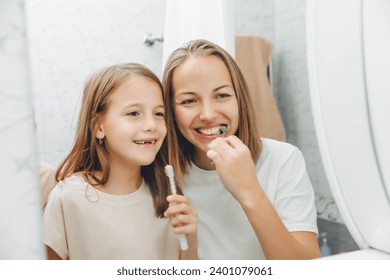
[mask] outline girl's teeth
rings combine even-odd
[[[157,141],[153,140],[155,141],[133,141],[137,144],[153,144]]]

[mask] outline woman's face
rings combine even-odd
[[[229,72],[223,61],[214,56],[205,56],[201,57],[190,57],[182,64],[175,69],[172,77],[173,95],[174,112],[177,125],[181,133],[195,148],[195,154],[194,161],[199,167],[204,164],[209,165],[210,161],[206,156],[209,143],[216,138],[234,134],[237,131],[239,119],[239,111],[236,96],[230,76]]]

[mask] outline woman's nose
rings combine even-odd
[[[207,104],[203,104],[202,108],[201,106],[201,111],[199,115],[199,119],[207,121],[215,119],[217,116],[218,115],[216,109],[213,104],[209,103]]]

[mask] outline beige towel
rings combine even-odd
[[[49,165],[45,163],[40,163],[39,166],[39,174],[41,193],[41,208],[43,212],[45,208],[48,198],[48,197],[50,193],[57,183],[56,179],[55,178],[55,169]]]
[[[270,42],[260,36],[236,36],[235,45],[236,43],[236,60],[238,65],[244,76],[248,86],[254,106],[255,115],[257,122],[257,127],[261,137],[265,137],[282,141],[286,141],[285,129],[282,121],[274,98],[272,92],[267,74],[267,69],[273,46]]]

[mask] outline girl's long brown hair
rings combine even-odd
[[[169,162],[174,167],[178,185],[183,185],[185,177],[188,173],[188,169],[191,162],[194,151],[194,147],[180,132],[175,122],[174,107],[174,94],[172,85],[172,81],[175,69],[190,57],[205,56],[214,56],[221,60],[226,66],[230,74],[232,81],[238,104],[239,112],[239,123],[238,128],[235,134],[250,150],[253,161],[256,162],[260,154],[262,148],[260,138],[256,128],[256,121],[248,88],[244,78],[235,60],[221,47],[206,40],[201,39],[190,41],[184,46],[175,50],[168,58],[164,68],[163,78],[164,100],[167,128],[167,138],[169,158]]]
[[[71,151],[61,163],[56,172],[56,178],[58,182],[76,173],[81,173],[86,180],[92,185],[102,185],[107,182],[110,174],[110,169],[107,151],[104,144],[100,144],[95,134],[95,130],[98,115],[106,112],[111,97],[120,86],[132,76],[140,76],[145,78],[158,85],[162,93],[162,86],[160,81],[156,75],[150,70],[144,66],[136,63],[129,63],[125,64],[118,64],[105,68],[91,77],[87,82],[84,89],[82,103],[76,132],[74,145]],[[141,174],[148,186],[153,198],[156,216],[162,217],[168,206],[166,197],[169,193],[169,187],[167,178],[163,169],[167,162],[167,146],[165,139],[154,161],[151,165],[141,167]],[[101,178],[96,176],[97,171],[102,174]]]

